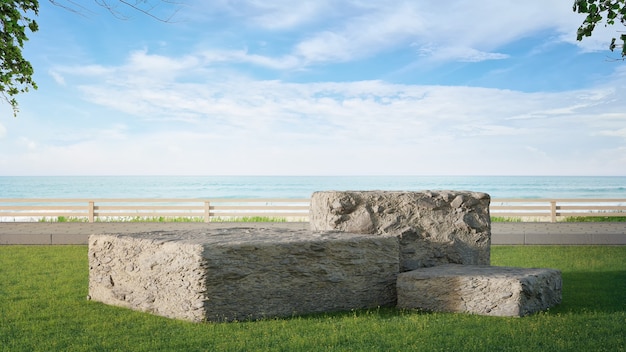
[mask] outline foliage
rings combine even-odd
[[[574,217],[568,217],[563,221],[568,222],[626,222],[626,217],[622,216],[576,216]]]
[[[94,220],[97,222],[177,222],[181,223],[194,222],[204,222],[204,217],[165,217],[161,216],[147,217],[134,216],[136,217],[116,217],[106,218],[98,217]],[[287,222],[287,218],[281,217],[255,216],[245,216],[243,217],[211,217],[211,222]],[[38,222],[54,222],[63,223],[67,222],[76,223],[84,223],[88,222],[87,217],[73,217],[57,216],[56,218],[52,217],[43,217],[38,220]],[[296,219],[299,221],[304,221],[301,219]]]
[[[28,92],[30,88],[36,89],[37,87],[32,77],[34,71],[32,65],[23,57],[22,52],[24,42],[28,40],[26,29],[35,32],[39,29],[36,21],[29,17],[31,13],[37,16],[39,4],[37,0],[4,0],[0,2],[0,20],[1,24],[0,33],[0,92],[6,101],[11,105],[15,116],[18,111],[18,104],[14,96],[20,93]]]
[[[491,222],[522,222],[522,219],[518,217],[508,217],[496,216],[492,216],[491,218]]]
[[[97,222],[204,222],[204,217],[166,217],[160,216],[156,217],[121,217],[103,218],[99,217],[94,220]],[[211,217],[211,222],[283,222],[294,221],[298,222],[307,220],[305,218],[297,219],[289,219],[281,217],[252,216],[250,217]],[[626,222],[626,216],[570,216],[558,221],[567,222]],[[59,216],[55,218],[45,217],[40,218],[37,222],[88,222],[87,217],[71,217]],[[512,217],[492,216],[490,222],[536,222],[547,221],[538,219],[533,220],[523,219],[519,217]]]
[[[215,217],[211,218],[211,222],[287,222],[287,218],[279,217],[255,216],[249,217]]]
[[[28,40],[27,29],[34,33],[39,29],[35,20],[30,17],[38,15],[39,9],[39,0],[0,0],[0,93],[3,97],[12,107],[14,116],[19,112],[18,103],[15,98],[16,94],[28,92],[31,88],[38,89],[33,77],[34,70],[30,62],[23,57],[22,51],[24,42]],[[147,0],[93,0],[96,4],[106,9],[116,17],[125,19],[115,4],[118,3],[162,22],[169,22],[180,8],[181,4],[174,0],[151,1]],[[72,0],[48,0],[53,4],[70,11],[79,13],[86,8],[83,3]],[[160,2],[174,7],[174,11],[170,12],[163,16],[159,15],[154,12]]]
[[[575,0],[573,7],[575,12],[587,14],[587,16],[577,32],[577,40],[580,41],[585,37],[591,36],[597,24],[605,20],[605,25],[614,25],[616,20],[626,26],[626,0]],[[612,38],[609,48],[612,52],[617,47],[622,46],[621,54],[622,58],[626,58],[626,34],[621,34],[619,39],[623,44],[616,44],[616,38]]]
[[[88,301],[88,259],[87,246],[32,246],[0,246],[0,351],[309,351],[313,350],[346,351],[625,351],[626,344],[626,246],[493,246],[492,265],[527,267],[554,267],[563,272],[563,303],[549,311],[522,318],[506,318],[424,312],[382,308],[246,322],[193,324]]]

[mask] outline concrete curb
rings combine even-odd
[[[261,227],[276,227],[290,229],[309,229],[309,222],[267,223],[135,223],[41,223],[30,222],[14,223],[0,222],[0,245],[62,245],[73,244],[86,245],[90,234],[99,233],[126,233],[179,230],[186,230],[206,228]],[[560,223],[525,222],[521,223],[492,223],[492,245],[626,245],[626,223],[620,222],[580,223]]]

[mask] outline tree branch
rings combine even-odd
[[[161,22],[171,23],[176,15],[184,5],[183,1],[171,0],[93,0],[97,5],[105,9],[115,17],[121,20],[128,20],[130,17],[123,13],[118,7],[120,4],[149,17]],[[94,13],[88,7],[74,0],[48,0],[54,5],[83,16],[85,12]],[[162,3],[173,8],[168,15],[162,16],[155,13]]]
[[[163,0],[159,0],[163,3],[172,5],[176,5],[176,8],[173,13],[172,12],[168,18],[162,18],[153,14],[152,11],[158,7],[158,3],[153,5],[148,5],[151,4],[147,1],[135,0],[133,5],[130,1],[124,0],[118,0],[122,3],[142,13],[159,21],[166,22],[171,22],[173,17],[179,12],[182,7],[183,3],[177,1]],[[150,6],[148,9],[144,9],[139,6],[140,3],[143,3]],[[102,0],[103,4],[107,2],[106,0]]]
[[[70,0],[66,0],[64,1],[72,5],[71,6],[65,5],[55,0],[49,0],[53,5],[57,6],[74,13],[84,16],[83,12],[82,11],[92,12],[86,7],[74,1]]]

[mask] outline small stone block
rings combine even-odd
[[[394,305],[396,301],[395,283],[399,267],[398,239],[394,237],[323,232],[314,234],[305,230],[249,228],[231,228],[110,235],[92,235],[89,239],[89,295],[92,300],[172,318],[196,322],[246,320]]]
[[[419,309],[438,312],[456,312],[495,316],[523,316],[544,310],[560,303],[562,295],[561,291],[562,283],[560,271],[552,269],[539,269],[447,264],[439,266],[419,269],[399,274],[397,279],[398,307],[408,309]]]

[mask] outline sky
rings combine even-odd
[[[111,11],[91,2],[40,1],[39,28],[25,45],[24,55],[33,65],[38,89],[17,97],[21,109],[15,118],[9,104],[0,102],[0,175],[531,175],[626,175],[626,64],[608,50],[608,42],[625,28],[598,26],[593,36],[577,43],[576,31],[585,17],[572,11],[572,1],[446,0],[392,1],[336,0],[293,1],[279,0],[180,0],[179,4],[148,0],[149,16],[113,0]]]

